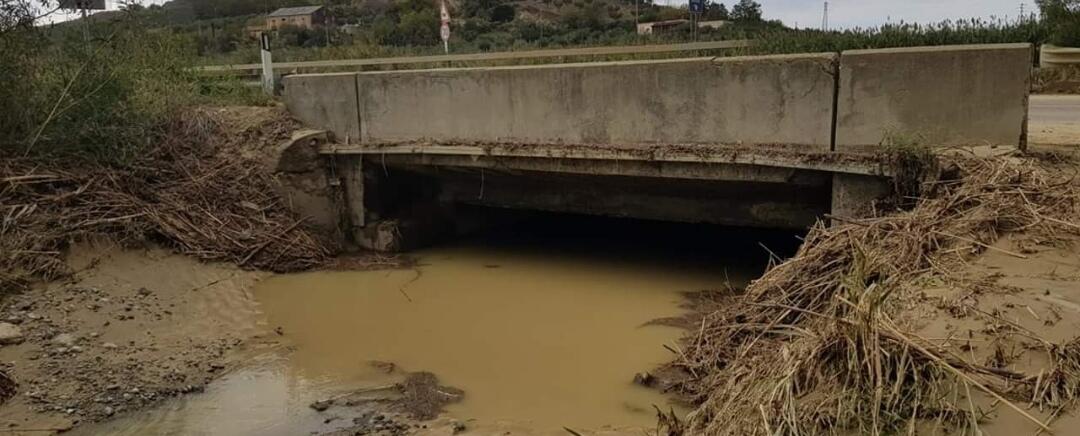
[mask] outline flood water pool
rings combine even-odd
[[[269,329],[278,329],[283,347],[256,357],[239,370],[210,385],[204,393],[179,399],[154,410],[85,429],[97,434],[305,434],[331,430],[349,424],[348,419],[327,421],[328,414],[313,411],[308,404],[353,390],[386,385],[389,377],[371,362],[389,362],[404,371],[434,372],[441,384],[464,390],[464,400],[445,409],[450,417],[482,426],[499,425],[540,434],[567,434],[561,429],[643,428],[655,425],[654,405],[667,410],[672,398],[633,383],[634,375],[673,359],[664,345],[674,345],[684,332],[674,327],[645,324],[654,319],[681,315],[685,292],[742,284],[760,272],[760,255],[732,257],[726,265],[691,249],[622,250],[577,239],[577,244],[459,243],[417,252],[417,268],[387,271],[328,271],[272,276],[250,291],[262,313],[260,321]]]
[[[292,358],[298,377],[311,379],[359,372],[369,360],[392,362],[404,369],[434,372],[445,384],[466,390],[464,402],[448,407],[453,416],[483,420],[529,421],[540,427],[592,427],[606,424],[647,425],[655,418],[651,404],[665,405],[665,399],[655,391],[632,384],[633,375],[667,361],[671,354],[661,346],[675,342],[682,332],[669,326],[642,326],[652,319],[680,314],[680,292],[705,289],[724,279],[722,273],[684,271],[664,274],[646,265],[630,266],[617,261],[583,263],[572,257],[557,258],[481,248],[461,248],[425,251],[417,271],[317,273],[275,277],[265,282],[256,293],[272,325],[282,326],[299,348]]]

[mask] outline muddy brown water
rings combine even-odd
[[[641,429],[655,425],[653,404],[667,410],[673,399],[632,382],[634,375],[673,358],[664,345],[674,345],[683,332],[677,328],[645,324],[650,320],[682,314],[683,292],[742,284],[760,272],[760,261],[748,262],[744,255],[723,265],[695,250],[624,250],[617,247],[573,246],[527,243],[498,244],[462,243],[416,252],[420,265],[416,269],[361,272],[316,272],[268,277],[250,290],[260,312],[257,320],[270,329],[280,328],[285,346],[253,357],[245,366],[210,385],[204,393],[172,401],[159,408],[80,429],[87,434],[302,434],[332,430],[349,424],[348,410],[313,411],[308,404],[358,389],[383,386],[395,380],[370,362],[391,362],[404,371],[430,371],[438,376],[441,384],[465,390],[464,401],[447,407],[446,416],[469,423],[470,429],[513,430],[514,434],[566,434],[563,427],[585,430]]]

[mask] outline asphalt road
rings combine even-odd
[[[1030,101],[1029,117],[1031,121],[1043,123],[1080,123],[1080,95],[1032,95]]]
[[[1080,145],[1080,95],[1033,95],[1030,100],[1029,109],[1029,142],[1033,144],[1060,145]]]

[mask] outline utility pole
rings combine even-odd
[[[1019,8],[1019,22],[1023,23],[1024,22],[1026,21],[1025,9],[1025,5],[1026,6],[1024,2],[1021,2]]]
[[[829,4],[827,0],[824,3],[824,7],[822,23],[822,31],[827,31],[828,29],[828,24]]]
[[[640,23],[639,18],[639,4],[641,0],[634,0],[635,12],[634,10],[635,20],[635,30],[636,32]]]
[[[80,7],[81,15],[81,20],[83,21],[84,29],[84,44],[87,48],[88,52],[89,50],[90,34],[89,27],[88,10],[84,7]]]
[[[450,29],[449,25],[450,21],[450,16],[444,0],[442,0],[440,4],[440,19],[441,23],[440,30],[440,36],[443,42],[445,54],[449,54],[448,42],[450,35]]]
[[[273,73],[273,66],[269,33],[263,32],[260,35],[260,49],[262,68],[262,83],[264,92],[268,95],[273,96],[275,87],[275,79]]]

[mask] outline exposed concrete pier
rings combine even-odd
[[[1027,44],[868,51],[820,54],[599,63],[290,76],[285,79],[285,99],[292,113],[310,126],[330,130],[333,140],[316,147],[341,185],[351,238],[360,245],[381,250],[403,249],[453,225],[455,205],[474,205],[730,225],[805,228],[826,215],[856,216],[869,210],[874,200],[888,193],[890,171],[879,144],[888,132],[922,136],[946,144],[1023,146],[1032,48]],[[975,107],[997,105],[976,114]],[[952,111],[945,100],[957,100]]]

